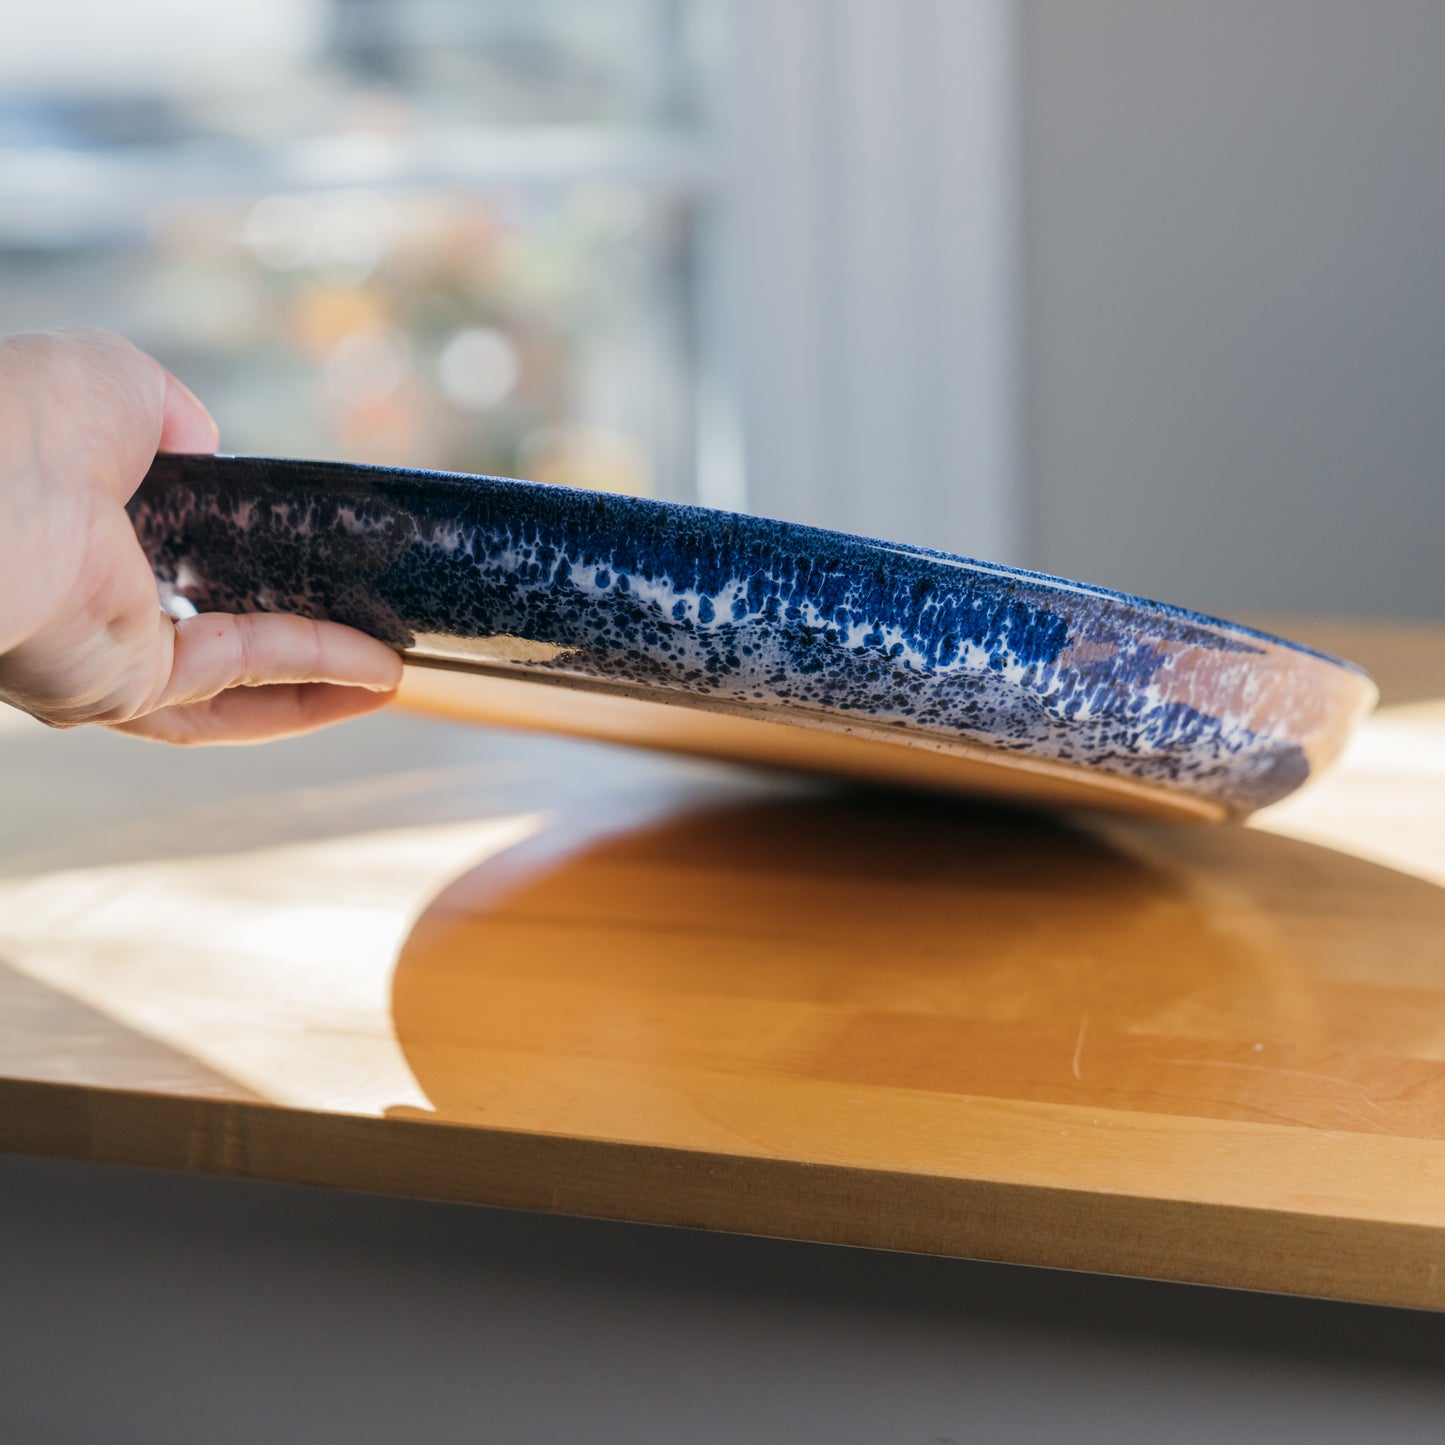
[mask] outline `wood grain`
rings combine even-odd
[[[883,793],[849,793],[650,756],[392,717],[230,763],[17,727],[0,732],[0,786],[35,814],[0,821],[0,1148],[353,1188],[1430,1307],[1445,1307],[1445,702],[1422,693],[1390,628],[1353,634],[1365,664],[1371,635],[1393,657],[1401,696],[1366,727],[1334,776],[1242,829],[1034,815]],[[41,815],[47,768],[75,802],[63,823]],[[1425,634],[1419,677],[1445,659],[1445,631]],[[135,755],[147,759],[134,787],[117,769]]]

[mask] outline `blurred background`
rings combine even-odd
[[[1431,0],[263,0],[223,7],[200,0],[5,0],[0,65],[0,332],[89,322],[119,329],[179,373],[216,413],[226,450],[495,472],[745,509],[1055,570],[1213,611],[1445,617],[1445,7]]]

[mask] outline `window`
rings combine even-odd
[[[692,496],[698,347],[693,298],[710,149],[696,109],[703,46],[690,8],[663,0],[256,0],[220,7],[203,0],[55,0],[8,17],[0,71],[0,331],[90,322],[117,328],[172,367],[213,409],[227,450],[502,473],[679,497]]]
[[[184,376],[216,414],[227,450],[503,473],[735,507],[1009,560],[1017,556],[1011,1],[649,0],[202,0],[47,0],[8,19],[0,71],[0,331],[91,321],[120,329]]]

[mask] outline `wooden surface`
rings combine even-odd
[[[60,735],[0,717],[0,1148],[409,1194],[1432,1307],[1445,1306],[1445,632],[1355,628],[1345,651],[1380,670],[1385,702],[1332,777],[1241,830],[1042,817],[823,787],[666,757],[391,715],[271,749],[181,754],[96,733]]]

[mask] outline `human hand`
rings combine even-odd
[[[58,728],[96,721],[130,733],[177,743],[249,742],[302,732],[382,707],[401,678],[401,661],[391,647],[343,625],[274,614],[204,614],[176,623],[161,609],[156,583],[124,509],[157,451],[213,452],[218,440],[215,425],[201,404],[159,364],[117,336],[97,330],[21,335],[0,342],[0,698]]]

